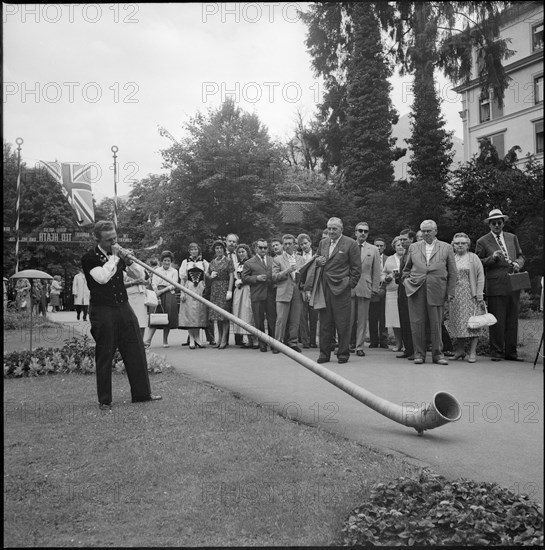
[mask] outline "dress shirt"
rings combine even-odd
[[[303,252],[302,251],[301,255],[306,265],[312,258],[313,256],[312,250],[307,253]]]
[[[264,263],[265,266],[267,266],[266,255],[265,255],[262,257],[258,255],[263,263]]]
[[[503,232],[503,231],[498,235],[494,234],[496,233],[491,232],[493,235],[501,250],[504,255],[506,260],[509,260],[509,257],[506,244],[504,239]]]
[[[171,267],[167,270],[162,267],[160,267],[155,270],[165,276],[166,278],[175,283],[178,283],[178,270]],[[151,283],[153,290],[157,291],[159,286],[168,286],[169,283],[162,278],[157,275],[153,274],[152,276]]]
[[[426,256],[426,260],[428,264],[430,259],[430,258],[434,249],[437,239],[434,239],[431,244],[426,243],[425,246]]]
[[[295,254],[289,255],[288,253],[288,259],[290,266],[292,266],[296,265],[296,258]],[[293,280],[295,280],[296,277],[295,272],[291,272],[290,274]]]
[[[90,270],[90,274],[97,283],[101,284],[106,284],[113,276],[117,270],[117,265],[119,261],[119,256],[108,253],[98,245],[99,249],[106,258],[108,258],[107,262],[102,266],[98,266]],[[144,278],[144,269],[134,262],[127,269],[127,273],[133,278]]]

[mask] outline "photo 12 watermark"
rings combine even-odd
[[[92,3],[70,4],[45,3],[41,4],[14,4],[4,3],[3,8],[3,23],[7,24],[14,21],[25,23],[50,24],[63,23],[76,23],[83,22],[91,24],[102,22],[109,22],[127,24],[139,23],[138,15],[139,9],[139,4],[96,4]]]
[[[247,23],[254,24],[260,22],[274,23],[281,21],[289,23],[295,23],[301,20],[301,6],[297,3],[288,2],[268,3],[207,3],[202,3],[202,23],[207,23],[213,21],[218,21],[222,23]]]

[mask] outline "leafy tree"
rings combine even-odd
[[[266,129],[255,114],[250,114],[237,107],[233,100],[228,100],[216,109],[211,109],[205,114],[199,113],[186,124],[187,136],[183,141],[162,152],[166,166],[172,170],[166,188],[167,198],[165,209],[163,237],[172,251],[185,255],[188,243],[194,240],[201,243],[232,232],[237,233],[243,242],[251,242],[260,235],[268,236],[276,231],[279,218],[279,206],[277,198],[277,187],[282,177],[280,152],[271,142]]]
[[[59,184],[55,182],[45,169],[39,167],[29,168],[22,160],[21,196],[20,205],[20,235],[39,232],[45,228],[65,228],[67,232],[80,231],[72,209],[62,193]],[[73,276],[79,267],[81,257],[89,245],[85,243],[65,243],[45,242],[27,243],[21,241],[19,251],[19,270],[32,268],[42,270],[50,274],[58,274],[68,277]],[[4,142],[3,147],[4,173],[4,202],[3,206],[4,226],[14,228],[16,223],[17,153],[10,143]],[[15,269],[15,243],[8,239],[15,233],[4,233],[4,249],[3,256],[5,273],[13,273]]]
[[[483,222],[490,210],[497,207],[510,218],[505,229],[514,232],[518,238],[526,259],[526,268],[533,277],[542,276],[543,230],[542,194],[543,190],[543,166],[529,155],[522,169],[516,165],[516,147],[512,148],[503,160],[499,159],[494,147],[489,140],[483,140],[480,146],[480,155],[467,162],[454,172],[454,180],[450,189],[449,209],[451,232],[464,231],[469,235],[473,243],[490,229]]]

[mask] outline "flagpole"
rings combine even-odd
[[[118,147],[115,145],[110,148],[113,153],[114,163],[114,227],[117,233],[118,219],[118,214],[117,191],[117,157]]]
[[[17,186],[16,193],[17,191],[16,202],[16,223],[15,227],[16,235],[16,239],[15,254],[16,258],[15,273],[18,273],[19,269],[19,231],[20,209],[21,181],[21,146],[24,141],[21,137],[16,139],[18,156],[17,161]]]

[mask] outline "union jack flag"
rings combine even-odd
[[[90,172],[92,167],[90,164],[84,165],[73,163],[65,163],[40,161],[46,169],[61,186],[62,191],[72,208],[77,218],[78,225],[82,226],[94,223],[94,213],[93,198],[91,186]]]

